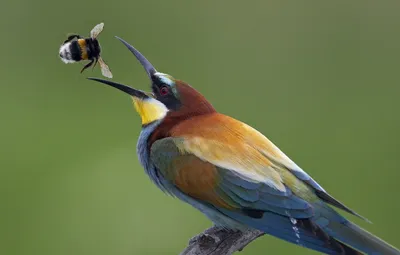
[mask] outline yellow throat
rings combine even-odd
[[[142,121],[142,125],[146,125],[150,123],[164,118],[167,114],[168,110],[164,104],[157,100],[153,98],[149,98],[141,99],[143,98],[132,97],[133,99],[133,103],[136,110],[138,112],[141,117]]]

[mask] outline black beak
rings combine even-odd
[[[152,75],[157,72],[156,70],[150,62],[137,50],[131,45],[124,40],[116,36],[116,38],[120,40],[135,56],[142,65],[144,68],[150,79],[152,79]]]
[[[150,62],[137,50],[131,45],[124,40],[116,36],[116,38],[120,40],[135,56],[142,65],[150,79],[151,80],[152,80],[153,74],[157,72],[156,70]],[[110,81],[102,79],[96,78],[89,78],[87,79],[92,80],[103,83],[118,89],[132,96],[139,98],[147,98],[150,97],[143,92],[144,91],[134,89],[128,86]]]
[[[134,89],[128,86],[114,82],[107,80],[96,78],[92,78],[90,77],[87,79],[91,80],[106,84],[107,85],[111,86],[120,90],[134,97],[144,99],[150,97],[143,91]]]

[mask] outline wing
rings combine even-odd
[[[271,170],[269,174],[267,168],[264,175],[255,173],[246,174],[238,166],[231,166],[233,170],[222,167],[201,159],[195,155],[181,148],[185,143],[183,138],[166,138],[156,141],[151,148],[151,160],[167,180],[171,182],[184,193],[192,197],[217,207],[224,208],[233,211],[237,211],[253,217],[261,217],[264,211],[270,211],[287,217],[302,218],[309,218],[313,216],[312,206],[306,201],[293,194],[290,188],[286,187],[277,173]],[[251,163],[247,163],[241,167],[251,167]],[[255,169],[260,167],[254,164]],[[304,184],[304,188],[309,189]]]
[[[327,235],[323,229],[332,220],[340,222],[342,218],[325,205],[311,192],[309,187],[294,176],[278,178],[272,173],[281,171],[269,169],[273,166],[267,164],[264,173],[257,162],[258,154],[247,154],[248,160],[234,160],[230,165],[230,169],[209,162],[221,157],[228,156],[231,150],[230,146],[223,146],[226,151],[214,144],[205,142],[202,147],[214,152],[201,159],[187,146],[187,138],[177,137],[169,137],[154,142],[150,151],[150,159],[165,178],[183,193],[204,203],[209,207],[236,221],[257,229],[290,242],[329,254],[342,254],[343,251],[348,252],[343,254],[354,254],[350,248]],[[291,189],[284,184],[284,180],[289,181],[296,191],[302,193],[302,197],[297,196]],[[250,174],[243,172],[247,169],[258,169],[258,171],[249,170]],[[238,155],[231,155],[231,159],[242,156]],[[210,161],[204,160],[209,157]],[[255,159],[255,164],[251,163]]]
[[[102,31],[104,27],[104,23],[99,23],[101,24],[98,24],[92,29],[90,33],[90,37],[94,39],[97,38],[97,37]]]
[[[109,67],[108,66],[100,56],[98,59],[99,64],[101,69],[102,75],[108,78],[112,78],[113,76],[111,72]]]
[[[253,128],[239,121],[222,114],[215,113],[215,114],[200,116],[193,118],[189,121],[185,121],[175,127],[171,132],[171,136],[182,138],[181,143],[177,145],[181,151],[192,154],[205,161],[224,169],[228,169],[234,173],[239,174],[253,181],[263,181],[273,189],[283,192],[288,188],[299,197],[306,200],[315,198],[310,198],[311,194],[314,194],[324,201],[359,217],[364,218],[328,194],[321,186],[263,135]],[[313,190],[313,192],[308,192],[308,188]]]

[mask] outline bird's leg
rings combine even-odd
[[[83,67],[81,71],[81,73],[86,69],[90,67],[94,62],[94,59],[92,59],[91,62],[90,62]]]

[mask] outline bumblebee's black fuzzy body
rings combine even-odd
[[[68,38],[60,48],[59,55],[63,62],[68,63],[73,63],[78,62],[84,60],[91,60],[82,70],[82,71],[89,67],[95,62],[96,65],[98,59],[100,55],[101,49],[100,45],[97,39],[89,38],[82,38],[77,35],[73,35]]]
[[[91,66],[95,67],[97,63],[99,63],[103,76],[110,78],[113,76],[108,65],[104,61],[100,55],[101,51],[100,45],[96,37],[103,31],[104,23],[100,23],[95,26],[90,32],[90,37],[84,38],[77,34],[73,34],[68,37],[63,43],[60,47],[59,52],[59,56],[64,63],[74,63],[79,62],[85,60],[91,61],[82,68],[81,73],[86,69]]]

